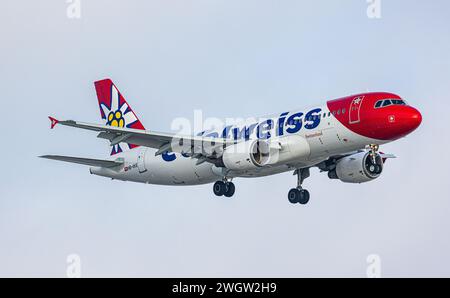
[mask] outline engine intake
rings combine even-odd
[[[343,182],[350,183],[362,183],[371,181],[378,178],[381,174],[383,170],[384,163],[382,157],[378,154],[376,154],[374,159],[371,152],[362,152],[342,158],[336,164],[335,170],[329,172],[328,175],[330,179],[338,179]]]
[[[223,154],[222,159],[223,166],[229,169],[234,170],[242,171],[256,169],[263,166],[267,164],[270,158],[270,147],[268,143],[262,140],[257,140],[253,141],[241,142],[226,148]]]
[[[250,152],[250,156],[254,164],[258,166],[258,167],[262,167],[270,162],[270,145],[268,142],[260,140],[256,140],[258,141],[253,142]]]
[[[238,143],[233,146],[227,147],[224,152],[222,158],[223,165],[227,168],[233,170],[251,170],[266,166],[276,166],[289,163],[303,162],[309,158],[311,152],[310,147],[306,139],[300,136],[288,136],[267,140],[256,140]]]

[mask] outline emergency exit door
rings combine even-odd
[[[143,173],[147,171],[145,163],[145,156],[147,149],[148,148],[141,148],[140,151],[138,158],[137,164],[138,166],[139,173]]]

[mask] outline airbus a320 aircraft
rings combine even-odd
[[[285,112],[236,125],[224,127],[218,131],[205,131],[193,136],[156,132],[146,129],[110,79],[104,79],[95,83],[103,124],[93,124],[74,121],[59,121],[50,116],[52,130],[58,124],[98,132],[98,138],[109,140],[112,149],[111,156],[106,159],[93,159],[51,155],[41,156],[45,158],[91,166],[89,173],[118,180],[164,185],[196,185],[213,183],[213,193],[218,196],[232,197],[236,191],[232,178],[266,176],[291,171],[297,176],[297,186],[288,192],[288,200],[293,204],[308,204],[310,197],[309,191],[302,188],[303,181],[310,176],[310,168],[317,167],[323,172],[327,172],[330,179],[337,179],[347,183],[364,183],[378,178],[382,173],[386,160],[396,156],[379,152],[379,146],[403,138],[418,128],[422,120],[421,113],[397,95],[385,92],[360,94],[329,101],[324,104],[305,109]]]

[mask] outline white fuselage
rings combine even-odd
[[[330,112],[326,105],[310,109],[285,113],[281,120],[281,114],[262,118],[259,122],[270,119],[274,125],[268,132],[273,136],[298,135],[306,139],[310,147],[311,153],[307,159],[286,165],[282,165],[263,167],[252,170],[240,171],[226,171],[227,177],[261,177],[293,170],[299,168],[310,167],[316,165],[332,156],[343,154],[365,148],[369,144],[382,144],[387,142],[368,138],[357,134],[348,129],[337,120]],[[211,183],[221,179],[224,175],[225,170],[207,162],[197,165],[197,159],[184,156],[180,154],[170,153],[170,158],[163,159],[162,155],[154,156],[157,150],[144,147],[138,147],[131,150],[119,153],[110,159],[123,159],[124,164],[118,168],[99,168],[95,167],[90,169],[92,174],[120,180],[163,185],[194,185]],[[289,117],[295,114],[304,116],[298,118],[302,120],[302,126],[300,130],[294,129],[295,125],[288,122]],[[233,138],[233,128],[246,127],[251,127],[252,123],[248,122],[241,125],[233,126],[226,138]],[[312,114],[320,120],[311,121],[305,118],[308,114],[301,111],[318,111]],[[223,131],[209,132],[205,136],[223,137]],[[254,128],[249,135],[250,141],[259,138]],[[315,123],[314,127],[307,129],[306,125]],[[284,128],[279,128],[281,122]],[[290,134],[289,130],[296,131]]]

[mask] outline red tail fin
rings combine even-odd
[[[99,104],[102,119],[107,126],[123,127],[144,130],[144,127],[124,98],[110,79],[105,79],[100,81],[95,81],[95,86]],[[124,143],[117,144],[119,145],[114,145],[111,154],[112,155],[119,153],[125,150],[137,147],[136,145]]]

